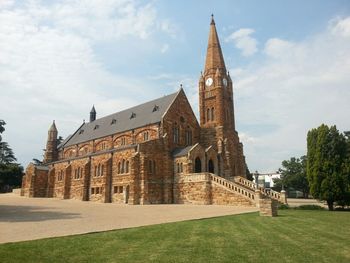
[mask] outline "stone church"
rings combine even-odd
[[[76,129],[74,133],[58,144],[58,132],[54,121],[49,130],[43,165],[29,164],[22,182],[22,195],[32,197],[52,197],[64,199],[135,204],[158,204],[181,203],[204,204],[255,205],[256,191],[254,184],[245,178],[246,167],[242,144],[235,129],[233,90],[232,80],[226,68],[214,20],[212,16],[210,27],[206,59],[203,72],[200,76],[198,88],[200,121],[198,121],[182,87],[177,92],[98,119],[94,106],[90,113],[90,120]]]

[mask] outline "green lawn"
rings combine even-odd
[[[75,236],[6,244],[0,245],[0,262],[124,262],[270,262],[333,262],[337,263],[350,262],[350,213],[344,212],[281,210],[277,218],[260,217],[255,213],[167,224]]]

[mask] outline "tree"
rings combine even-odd
[[[347,197],[349,193],[349,175],[347,171],[347,149],[347,144],[345,136],[339,132],[335,126],[328,127],[327,125],[322,124],[321,126],[308,132],[307,139],[307,175],[310,187],[311,194],[316,198],[320,200],[326,200],[329,210],[333,210],[334,206],[334,202],[342,203],[346,202]]]
[[[1,135],[5,130],[5,126],[6,124],[4,120],[0,120],[0,191],[5,192],[9,191],[14,187],[19,187],[21,184],[21,180],[23,173],[23,167],[16,163],[15,164],[16,159],[12,150],[7,142],[3,142]]]
[[[281,174],[281,179],[274,180],[274,184],[279,188],[282,183],[288,190],[292,188],[299,191],[303,192],[304,197],[307,198],[309,193],[309,187],[306,172],[306,156],[302,156],[299,158],[292,157],[290,160],[285,160],[281,163],[283,168],[278,169]]]

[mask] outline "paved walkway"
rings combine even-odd
[[[156,224],[172,222],[229,215],[258,211],[258,209],[250,207],[240,207],[209,205],[135,205],[121,205],[109,203],[106,204],[102,203],[86,202],[74,200],[62,200],[51,198],[27,198],[12,194],[0,194],[0,243],[21,241],[94,232],[142,226]]]
[[[321,206],[327,208],[329,207],[326,204],[326,203],[318,201],[318,200],[313,199],[309,199],[293,198],[288,198],[287,201],[289,206],[294,207],[300,206],[303,205],[316,205]]]

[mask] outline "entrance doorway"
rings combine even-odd
[[[195,160],[195,173],[201,173],[201,161],[199,157],[198,156]]]
[[[208,169],[209,173],[214,173],[214,164],[211,158],[208,163]]]

